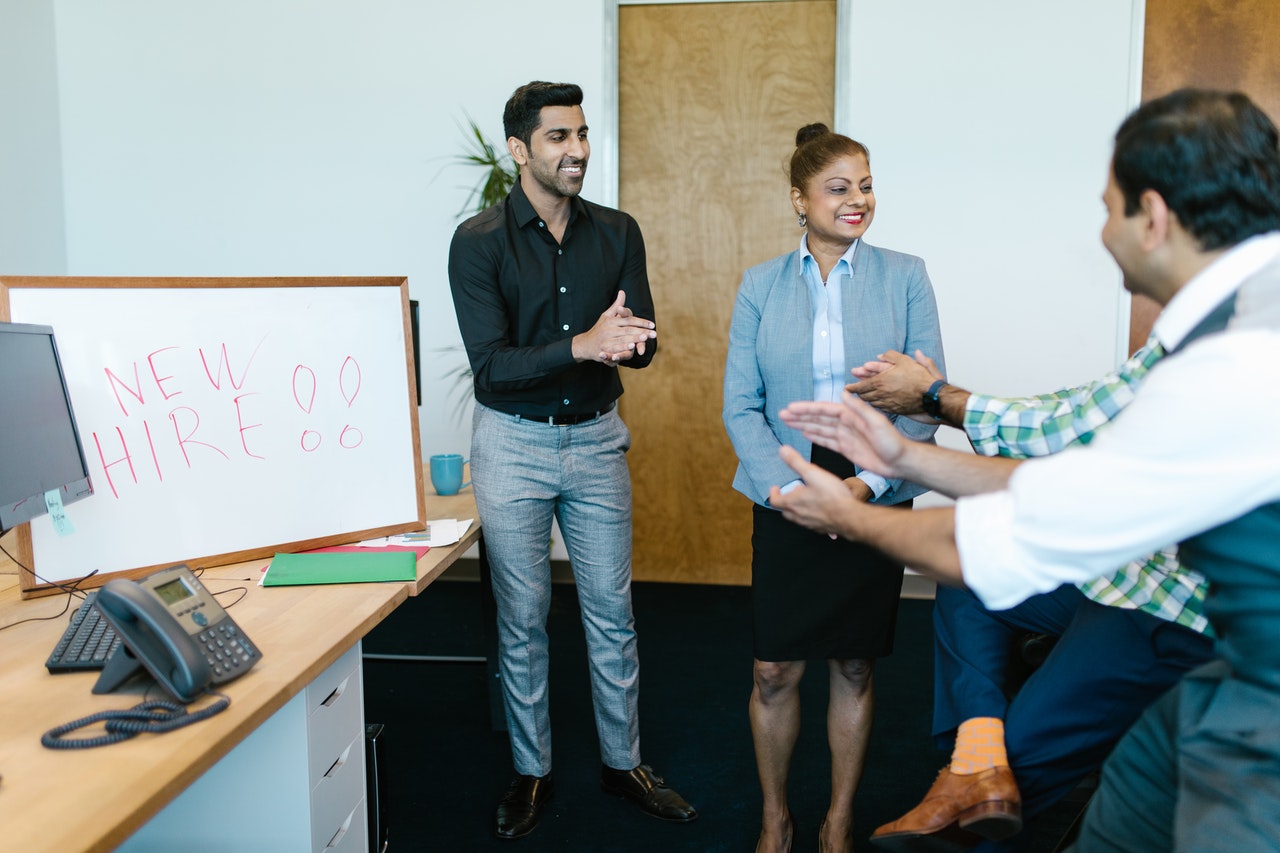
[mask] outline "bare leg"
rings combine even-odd
[[[754,685],[749,705],[749,713],[763,798],[762,830],[757,847],[758,853],[790,850],[793,830],[786,794],[789,766],[799,731],[800,709],[798,686],[805,669],[805,661],[770,662],[755,660],[754,665]]]
[[[819,849],[825,853],[847,853],[852,850],[853,816],[853,802],[863,769],[874,714],[873,660],[828,660],[830,675],[828,715],[828,736],[832,759],[832,792],[830,806],[819,835]]]

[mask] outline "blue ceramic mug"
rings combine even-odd
[[[470,481],[463,482],[463,472],[466,461],[460,454],[438,454],[430,456],[430,476],[433,487],[438,495],[447,496],[457,494],[460,489],[470,485]]]

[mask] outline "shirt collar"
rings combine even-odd
[[[1180,289],[1161,312],[1153,325],[1153,334],[1168,352],[1181,344],[1186,335],[1218,305],[1239,288],[1242,283],[1280,255],[1280,230],[1249,238],[1233,247],[1196,275]]]
[[[518,177],[508,195],[510,206],[517,226],[523,228],[533,222],[540,220],[540,217],[525,193]],[[580,197],[572,197],[570,201],[570,208],[569,223],[572,224],[581,215],[585,214],[585,206]]]
[[[801,238],[799,249],[803,268],[809,269],[811,263],[815,276],[821,281],[817,268],[817,261],[807,247],[807,231]],[[853,260],[861,238],[857,238],[832,269],[833,274],[842,262],[848,267],[850,275],[852,276]]]

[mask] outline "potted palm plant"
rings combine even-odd
[[[469,195],[459,216],[481,212],[505,198],[517,178],[516,166],[504,148],[499,152],[498,148],[486,138],[474,121],[468,115],[467,150],[456,159],[460,164],[479,168],[483,170],[481,177]]]

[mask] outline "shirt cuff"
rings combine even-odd
[[[873,494],[872,500],[877,500],[890,490],[890,484],[888,480],[881,476],[872,472],[863,470],[857,474],[857,478],[863,481],[871,490]]]
[[[780,486],[780,493],[784,495],[789,493],[803,484],[802,479],[796,479]]]
[[[998,415],[991,411],[996,398],[971,392],[966,402],[962,426],[968,440],[977,454],[984,456],[999,456],[999,435],[1000,421]]]

